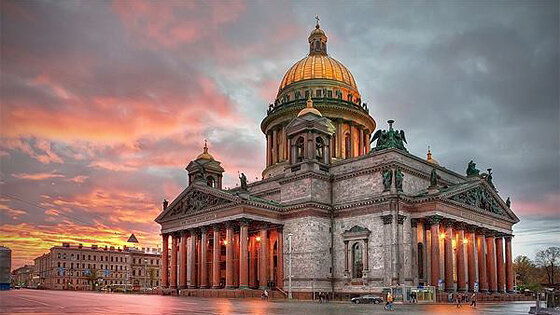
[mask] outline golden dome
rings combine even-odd
[[[299,112],[297,116],[300,117],[308,113],[312,113],[318,116],[322,117],[322,115],[320,112],[320,111],[313,107],[313,102],[310,96],[309,97],[306,103],[306,107]]]
[[[208,153],[208,149],[207,142],[205,139],[205,143],[203,149],[203,153],[199,154],[196,159],[197,160],[201,159],[208,160],[214,160],[214,159],[212,155]]]
[[[428,145],[427,158],[427,162],[432,164],[439,165],[438,161],[432,158],[432,154],[429,146]]]
[[[320,55],[309,55],[294,64],[285,74],[281,82],[278,94],[280,94],[284,88],[294,83],[306,80],[315,79],[325,79],[337,81],[344,83],[347,85],[357,93],[358,89],[353,76],[347,68],[341,63],[335,59],[327,55]]]
[[[312,88],[326,88],[339,90],[346,99],[346,94],[351,94],[353,99],[358,100],[360,97],[356,83],[353,76],[349,70],[341,63],[327,54],[327,37],[318,23],[310,34],[308,39],[309,45],[309,54],[305,57],[294,64],[285,74],[280,84],[277,99],[281,97],[284,92],[289,93],[293,93],[293,89],[289,88],[292,84],[302,82],[302,85],[298,84],[293,88],[306,90]],[[307,80],[317,80],[321,81],[312,81],[304,82]]]

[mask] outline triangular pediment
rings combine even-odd
[[[482,182],[477,182],[469,185],[458,185],[458,189],[453,189],[452,187],[446,192],[441,195],[442,199],[446,199],[459,204],[463,205],[468,208],[475,208],[480,211],[489,213],[509,219],[518,223],[519,219],[508,207],[498,194],[495,189],[491,187],[487,184]]]
[[[221,190],[206,186],[194,184],[185,189],[156,219],[155,221],[159,223],[168,220],[197,214],[230,204],[234,204],[237,200],[237,197]]]

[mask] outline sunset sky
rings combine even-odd
[[[469,160],[474,159],[481,170],[492,167],[497,188],[504,199],[511,195],[512,208],[522,221],[514,227],[514,255],[534,256],[536,249],[559,244],[560,226],[559,1],[456,2],[446,1],[311,2],[265,1],[1,1],[0,154],[0,244],[13,249],[13,267],[21,266],[60,242],[122,246],[132,232],[145,247],[159,247],[159,227],[153,220],[159,214],[163,197],[172,200],[187,184],[185,166],[200,153],[206,138],[212,154],[227,169],[223,185],[234,188],[240,170],[252,181],[259,177],[265,163],[265,138],[258,127],[275,95],[284,72],[308,52],[307,38],[318,14],[327,36],[329,53],[348,67],[355,77],[360,92],[379,128],[385,128],[387,119],[394,119],[396,128],[406,130],[409,152],[424,158],[428,144],[439,164],[463,174]]]

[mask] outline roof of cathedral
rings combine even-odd
[[[201,159],[208,160],[214,160],[214,159],[212,155],[208,153],[208,149],[207,142],[205,139],[205,143],[203,149],[203,153],[199,154],[196,159],[197,160]]]
[[[357,86],[353,76],[349,70],[341,63],[327,54],[326,47],[327,37],[322,29],[321,30],[318,23],[315,28],[311,33],[309,37],[309,42],[311,46],[309,54],[305,57],[294,64],[285,74],[281,82],[278,93],[278,97],[285,88],[294,83],[307,80],[316,79],[324,79],[336,81],[343,83],[352,91],[359,95]],[[314,41],[318,41],[322,46],[319,48],[314,48]]]

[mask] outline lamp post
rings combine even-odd
[[[288,267],[288,277],[289,275],[288,284],[288,298],[292,300],[292,238],[293,234],[289,232],[288,237],[288,254],[289,258]]]

